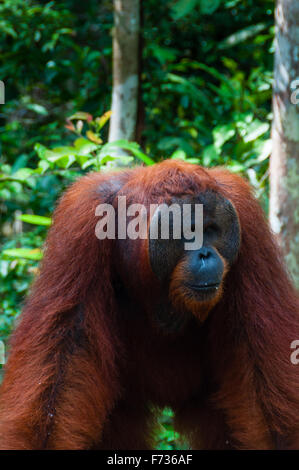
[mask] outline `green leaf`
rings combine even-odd
[[[61,147],[57,147],[51,150],[47,150],[44,155],[46,159],[50,162],[55,163],[58,167],[63,168],[67,168],[73,164],[76,160],[76,151],[74,147],[68,146],[63,146]]]
[[[89,129],[86,133],[86,135],[90,141],[91,141],[99,145],[101,145],[103,142],[101,138],[96,134],[90,130]]]
[[[38,261],[42,259],[43,255],[41,250],[37,249],[36,249],[14,248],[16,249],[8,249],[3,251],[2,254],[10,258],[18,259],[21,258],[29,259]]]
[[[68,118],[70,120],[80,120],[91,121],[93,118],[94,117],[90,114],[85,112],[77,112]]]
[[[210,67],[202,63],[196,63],[196,68],[198,68],[206,72],[211,75],[215,78],[226,84],[226,85],[234,91],[234,85],[231,80],[221,73],[216,69],[214,67]]]
[[[83,137],[79,137],[81,138],[76,139],[74,143],[75,148],[77,153],[81,155],[85,155],[89,154],[94,151],[98,149],[98,145],[94,144],[96,143],[91,142],[87,139]]]
[[[177,90],[182,93],[182,90],[192,98],[192,99],[197,101],[203,104],[206,108],[208,111],[211,107],[211,103],[203,91],[196,86],[187,79],[178,75],[172,73],[168,73],[167,78],[170,82],[175,83],[181,85],[180,89]]]
[[[174,417],[174,413],[172,409],[167,407],[166,406],[163,410],[163,415],[168,417],[172,418]]]
[[[118,160],[116,161],[120,163],[125,166],[126,166],[133,162],[133,157],[129,156],[122,155],[118,155],[116,159],[114,157],[114,160]],[[105,162],[105,159],[104,160]]]
[[[0,29],[3,35],[3,33],[5,33],[10,36],[17,39],[18,35],[11,25],[7,25],[9,24],[5,21],[0,21]]]
[[[270,127],[269,123],[263,122],[259,121],[261,120],[256,119],[249,125],[247,129],[247,133],[243,138],[244,142],[250,142],[255,140],[259,137],[264,134],[268,131]]]
[[[178,149],[174,151],[170,157],[172,159],[177,159],[184,160],[184,162],[187,158],[187,155],[185,151],[181,149]]]
[[[116,161],[117,159],[117,157],[116,156],[112,156],[108,154],[104,156],[102,156],[99,160],[101,165],[105,165],[107,162],[112,161]]]
[[[252,168],[251,168],[247,170],[247,174],[250,182],[253,187],[258,188],[259,186],[259,184],[257,175],[256,171]]]
[[[11,169],[12,173],[14,173],[20,169],[26,167],[26,165],[28,162],[28,155],[24,154],[21,154],[14,162]]]
[[[172,9],[172,16],[174,20],[177,20],[183,17],[192,12],[192,11],[198,4],[198,0],[178,0]]]
[[[48,113],[47,109],[43,106],[39,104],[35,103],[30,103],[26,105],[27,109],[31,110],[40,115],[47,116],[48,114]]]
[[[244,168],[242,164],[234,161],[231,161],[227,163],[228,168],[233,172],[240,173],[244,170]]]
[[[110,118],[112,114],[112,111],[108,110],[110,111],[105,112],[101,117],[97,117],[95,120],[95,121],[98,125],[100,130],[103,127]]]
[[[22,168],[20,169],[12,175],[11,174],[12,178],[17,179],[21,181],[25,181],[31,176],[34,174],[34,170],[30,168]]]
[[[48,152],[48,149],[43,145],[39,143],[36,143],[34,147],[34,149],[36,152],[39,158],[42,160],[46,159],[46,152]]]
[[[76,155],[76,160],[79,164],[82,169],[83,167],[91,158],[91,156],[89,155]]]
[[[97,162],[96,158],[91,158],[89,159],[83,163],[82,164],[81,168],[84,170],[89,167],[92,166],[94,166],[97,170]]]
[[[51,218],[30,214],[23,214],[19,216],[18,215],[17,219],[30,224],[45,226],[50,226],[52,221],[51,222]]]
[[[55,159],[65,156],[74,155],[76,152],[74,147],[70,146],[62,146],[60,147],[56,147],[50,150],[47,150],[46,154],[45,154],[47,159],[53,161],[55,161]]]
[[[221,0],[200,0],[200,8],[202,13],[205,14],[211,14],[215,12],[219,6],[221,2]]]
[[[217,162],[219,158],[219,149],[218,149],[213,145],[208,145],[204,150],[202,159],[203,163],[203,165],[208,166],[213,162]]]
[[[218,152],[221,149],[225,142],[229,140],[235,135],[236,131],[234,124],[230,123],[230,124],[216,126],[213,130],[213,135],[215,148]]]
[[[48,161],[44,160],[40,160],[38,164],[38,168],[34,171],[39,174],[44,174],[50,167],[50,165]]]
[[[130,151],[133,155],[148,165],[153,165],[155,162],[149,157],[140,150],[140,146],[136,143],[134,142],[130,142],[126,140],[122,139],[117,141],[111,142],[103,146],[99,155],[99,156],[106,155],[114,148],[117,147]]]
[[[52,160],[58,167],[63,168],[65,169],[70,167],[76,160],[76,159],[75,155],[67,155],[57,158],[56,156],[54,160],[53,158]]]
[[[175,49],[167,47],[162,47],[158,45],[154,44],[152,45],[151,46],[151,50],[152,54],[161,64],[165,64],[167,61],[171,62],[175,61],[179,51]]]
[[[167,136],[166,136],[159,141],[158,146],[159,149],[165,151],[169,150],[175,147],[184,151],[189,157],[194,155],[194,151],[192,147],[186,139],[181,137]]]
[[[252,25],[237,32],[231,35],[224,40],[218,45],[219,49],[223,49],[234,46],[241,43],[254,36],[269,26],[265,23],[259,23],[261,24]]]
[[[273,143],[271,139],[267,139],[267,140],[263,142],[262,149],[258,157],[258,161],[261,162],[270,157],[272,149],[272,143]]]

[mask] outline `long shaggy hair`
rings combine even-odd
[[[193,449],[248,449],[299,448],[299,368],[290,362],[290,343],[299,336],[298,297],[289,279],[263,213],[246,182],[241,178],[222,169],[206,170],[200,167],[177,161],[166,161],[157,165],[107,174],[96,173],[85,176],[69,188],[58,205],[46,243],[41,269],[12,338],[0,400],[0,449],[146,449],[151,447],[155,406],[171,406],[175,413],[176,429],[186,435]],[[114,204],[118,195],[125,195],[128,202],[148,204],[167,202],[173,197],[200,192],[211,189],[231,201],[238,215],[241,229],[241,246],[237,259],[227,272],[223,287],[203,323],[191,319],[180,334],[165,334],[159,327],[159,310],[168,294],[158,282],[150,268],[147,241],[98,240],[95,235],[95,208],[100,203]],[[174,297],[181,274],[179,266],[172,279]]]

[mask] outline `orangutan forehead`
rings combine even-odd
[[[165,198],[164,203],[170,206],[174,203],[182,208],[185,205],[189,205],[191,209],[191,212],[194,212],[196,205],[203,205],[203,214],[204,218],[209,219],[223,219],[223,221],[228,218],[236,217],[236,213],[231,202],[226,198],[220,194],[214,191],[210,190],[205,191],[193,194],[181,194]]]
[[[165,204],[169,205],[173,204],[177,204],[181,206],[185,204],[189,204],[193,205],[198,204],[202,204],[208,208],[210,212],[216,211],[216,209],[223,207],[223,202],[228,200],[213,189],[190,188],[183,192],[179,192],[171,188],[167,191],[165,188],[166,184],[161,183],[158,188],[154,188],[149,194],[145,194],[141,187],[139,192],[131,191],[131,183],[130,181],[126,184],[116,193],[114,193],[114,197],[119,196],[125,196],[128,204],[138,203],[147,205],[150,204]]]
[[[225,198],[215,192],[211,190],[207,190],[188,194],[179,194],[171,197],[169,200],[172,203],[176,203],[180,205],[187,204],[201,204],[205,205],[211,209],[209,210],[215,210],[217,206],[220,202],[224,200]]]

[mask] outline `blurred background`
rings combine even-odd
[[[166,158],[178,158],[206,166],[223,165],[247,178],[266,213],[270,215],[270,223],[284,251],[286,262],[295,282],[299,286],[299,211],[298,207],[299,179],[298,161],[299,157],[299,73],[298,40],[293,27],[299,27],[299,5],[295,0],[247,0],[84,0],[41,1],[33,0],[1,0],[0,5],[0,79],[3,85],[0,112],[0,338],[6,345],[42,256],[42,248],[55,204],[62,191],[79,176],[89,171],[106,171],[112,167],[140,164],[149,165]],[[185,448],[179,437],[174,433],[171,422],[172,410],[164,410],[157,431],[157,449]]]

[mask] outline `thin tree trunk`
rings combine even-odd
[[[138,75],[139,69],[138,58],[140,20],[140,4],[139,0],[114,0],[114,21],[113,44],[113,81],[112,104],[112,114],[110,122],[109,137],[110,142],[121,139],[135,140],[136,134],[138,99],[138,88],[139,84]]]
[[[299,148],[299,4],[298,0],[277,0],[276,17],[276,41],[273,98],[273,111],[274,115],[272,129],[273,149],[270,161],[270,221],[273,231],[277,234],[278,240],[284,251],[287,265],[298,288],[299,286]]]
[[[139,34],[138,57],[138,99],[137,112],[136,135],[135,140],[140,144],[143,149],[145,144],[144,140],[143,133],[145,122],[145,108],[143,98],[142,82],[143,66],[143,56],[144,42],[144,38],[142,33],[144,25],[144,0],[140,0],[139,5],[140,3],[140,30]]]

